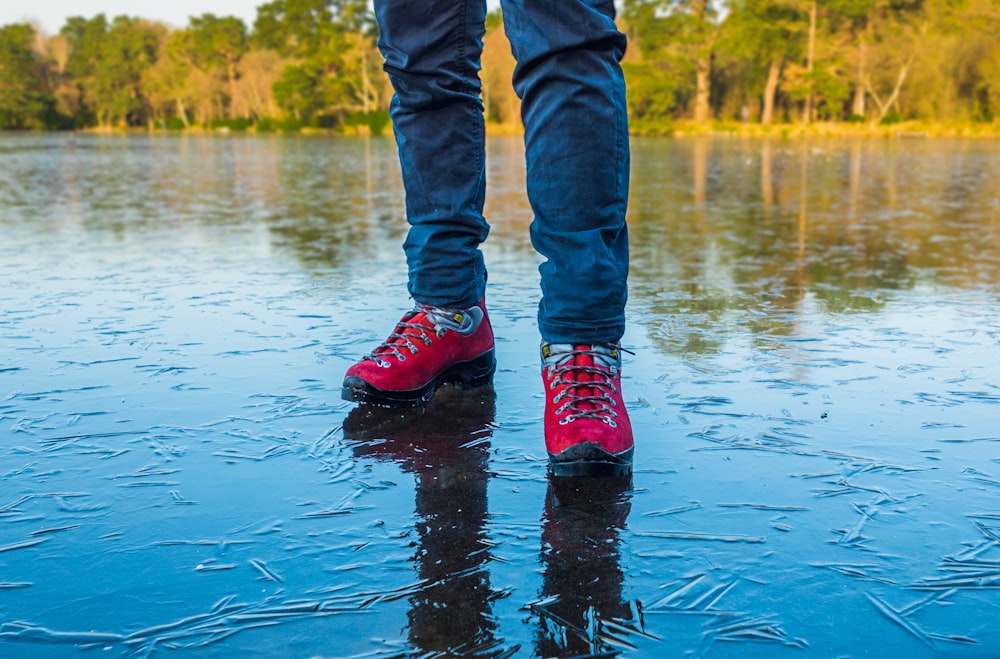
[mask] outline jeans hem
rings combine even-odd
[[[539,326],[540,331],[543,341],[551,343],[591,344],[596,343],[619,343],[625,331],[625,323],[623,322],[588,328],[584,328],[576,325],[544,323]]]

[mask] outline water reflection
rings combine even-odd
[[[488,463],[495,411],[495,392],[491,386],[467,392],[445,388],[428,407],[402,410],[362,405],[351,410],[343,423],[344,438],[352,443],[354,456],[391,460],[416,477],[416,550],[413,557],[421,587],[409,600],[407,637],[414,648],[424,652],[483,657],[509,656],[518,647],[504,648],[491,607],[499,594],[492,589],[488,569],[493,544],[487,534]],[[544,505],[540,562],[544,572],[540,599],[528,606],[537,617],[536,656],[613,656],[627,634],[641,633],[636,607],[623,599],[624,576],[620,556],[620,533],[625,529],[631,506],[631,478],[613,479],[550,479]]]
[[[529,607],[541,620],[536,645],[536,657],[595,656],[615,656],[623,645],[621,637],[635,632],[637,610],[623,600],[623,573],[620,554],[620,533],[625,529],[631,506],[631,477],[615,479],[586,479],[552,478],[549,483],[543,520],[541,562],[544,568],[542,599]]]
[[[1000,202],[994,182],[1000,174],[996,145],[986,142],[838,140],[810,141],[636,138],[630,216],[633,257],[633,300],[655,298],[656,309],[682,311],[691,304],[715,315],[785,298],[793,310],[806,292],[834,312],[876,310],[885,299],[879,292],[911,289],[920,283],[995,289],[1000,273],[997,233]],[[184,228],[204,242],[226,237],[226,230],[263,236],[274,250],[290,253],[313,270],[344,269],[382,257],[402,262],[399,252],[406,230],[395,148],[390,139],[327,139],[304,137],[84,136],[69,141],[61,136],[8,139],[0,191],[0,224],[19,225],[42,222],[59,231],[71,228],[119,237]],[[523,148],[518,137],[490,137],[487,213],[493,227],[485,248],[496,264],[518,254],[531,269],[536,260],[525,231],[532,215],[523,194]]]
[[[486,533],[489,447],[495,413],[495,391],[489,386],[465,392],[450,388],[442,389],[429,407],[399,410],[362,405],[353,409],[344,420],[343,437],[355,443],[354,454],[359,457],[372,457],[397,462],[404,471],[416,475],[416,551],[413,557],[422,588],[410,598],[408,637],[411,645],[424,652],[466,656],[493,657],[502,654],[501,642],[496,636],[496,622],[490,611],[494,597],[486,564],[491,560],[490,543]]]
[[[760,167],[761,173],[761,197],[763,209],[765,216],[769,216],[773,210],[775,203],[774,164],[773,163],[773,143],[770,141],[764,141],[761,146],[761,163]]]
[[[856,656],[869,638],[882,638],[891,655],[996,655],[998,596],[998,390],[994,359],[1000,338],[1000,143],[934,141],[635,140],[631,219],[633,255],[629,336],[636,350],[625,371],[642,461],[633,482],[575,491],[546,480],[531,296],[537,293],[537,259],[527,238],[520,139],[491,138],[488,259],[498,352],[497,391],[405,413],[346,407],[338,397],[343,370],[376,342],[405,305],[402,198],[391,141],[285,137],[153,136],[0,136],[0,437],[0,468],[6,493],[0,499],[0,655],[191,656],[531,656],[535,655]]]
[[[666,146],[661,140],[636,140],[636,169],[629,217],[633,250],[632,302],[653,317],[651,336],[665,352],[682,354],[715,353],[735,322],[761,336],[783,336],[795,331],[794,317],[810,299],[832,314],[879,311],[900,292],[924,285],[996,290],[1000,269],[996,243],[1000,205],[995,188],[982,181],[983,172],[999,173],[991,149],[957,143],[815,142],[681,140]]]

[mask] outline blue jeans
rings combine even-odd
[[[530,232],[533,246],[545,259],[540,268],[542,294],[537,321],[543,339],[550,342],[616,342],[624,333],[624,310],[627,294],[628,245],[625,215],[628,194],[629,150],[624,78],[619,63],[625,49],[625,37],[615,27],[613,0],[502,0],[505,30],[517,62],[512,83],[522,102],[527,173],[527,193],[534,215]],[[486,270],[480,246],[490,229],[483,215],[485,184],[484,120],[479,74],[486,9],[485,0],[374,0],[381,33],[379,44],[395,93],[390,107],[402,170],[410,229],[404,245],[409,271],[409,292],[416,301],[437,306],[468,307],[477,302],[485,292]]]

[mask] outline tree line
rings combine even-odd
[[[632,124],[636,132],[667,132],[678,122],[738,121],[760,123],[847,121],[875,124],[912,120],[935,122],[991,122],[1000,118],[1000,42],[994,30],[1000,23],[1000,0],[723,0],[622,0],[618,23],[630,38],[625,67]],[[55,36],[43,34],[28,23],[0,26],[0,129],[65,129],[143,127],[151,129],[209,128],[287,130],[309,127],[380,132],[386,128],[391,89],[381,67],[376,25],[367,0],[275,0],[259,6],[252,27],[235,17],[203,13],[180,30],[134,16],[70,17]],[[519,108],[509,82],[514,63],[503,35],[502,16],[498,9],[488,16],[482,70],[484,110],[490,123],[517,125]]]

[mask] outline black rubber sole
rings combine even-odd
[[[634,448],[618,454],[612,454],[594,445],[586,444],[581,444],[569,448],[558,454],[549,454],[549,470],[551,475],[557,477],[603,477],[608,478],[631,476]]]
[[[447,384],[453,384],[460,388],[472,388],[491,383],[496,367],[495,351],[491,349],[475,359],[454,364],[425,385],[417,389],[402,391],[388,391],[379,389],[354,376],[345,378],[342,389],[342,396],[344,400],[386,407],[409,407],[421,405],[431,400],[438,388]]]

